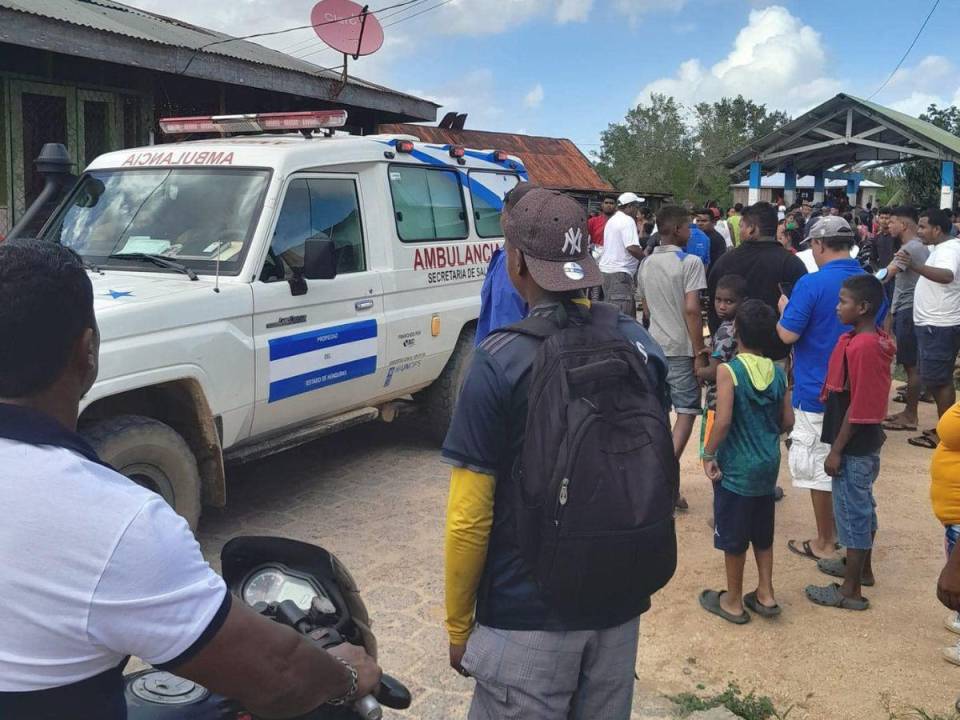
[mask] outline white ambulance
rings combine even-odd
[[[490,256],[503,241],[499,218],[504,195],[527,174],[520,160],[501,151],[425,144],[410,136],[352,136],[331,134],[347,120],[343,111],[163,119],[161,129],[168,135],[221,132],[224,138],[171,143],[110,153],[95,159],[39,235],[76,250],[89,266],[102,342],[99,378],[82,407],[81,429],[106,461],[163,496],[195,526],[203,504],[222,506],[226,499],[224,464],[260,457],[366,421],[392,418],[409,407],[420,407],[435,437],[444,433],[474,344],[481,286]]]

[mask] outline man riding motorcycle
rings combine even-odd
[[[6,720],[60,718],[110,720],[126,718],[121,671],[131,654],[242,703],[250,712],[267,717],[289,717],[305,713],[325,703],[344,703],[371,693],[380,681],[380,667],[359,647],[345,643],[326,652],[293,629],[268,620],[240,602],[233,603],[222,579],[210,568],[186,522],[159,497],[106,466],[76,431],[80,400],[91,387],[98,372],[99,335],[94,315],[92,286],[78,255],[56,244],[36,241],[11,241],[0,245],[0,509],[4,510],[0,530],[0,587],[4,588],[4,611],[0,615],[0,716]]]

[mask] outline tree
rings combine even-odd
[[[611,123],[601,136],[598,171],[618,189],[667,191],[673,193],[678,200],[684,197],[693,180],[693,168],[692,161],[693,143],[682,116],[683,107],[672,98],[659,94],[651,94],[649,105],[639,105],[628,111],[623,123]]]
[[[905,202],[925,208],[930,207],[939,207],[941,176],[939,162],[927,160],[920,160],[905,164],[902,169],[905,188]],[[960,137],[960,110],[955,106],[940,108],[935,104],[930,104],[926,112],[918,117]]]
[[[783,111],[768,111],[765,105],[755,103],[739,94],[736,98],[725,98],[713,103],[701,102],[694,107],[695,117],[695,141],[699,152],[695,186],[709,199],[729,197],[730,174],[720,165],[721,161],[752,139],[764,136],[791,120]]]
[[[602,143],[597,168],[601,175],[620,190],[670,191],[677,202],[689,202],[699,206],[711,199],[729,199],[730,174],[719,163],[752,138],[767,134],[790,120],[782,111],[768,111],[765,106],[739,96],[710,103],[699,103],[690,111],[671,97],[652,93],[649,104],[640,104],[628,112],[623,123],[611,123],[601,136]]]

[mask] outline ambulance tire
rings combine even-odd
[[[422,397],[426,412],[426,430],[431,439],[438,443],[443,442],[452,419],[457,400],[473,356],[476,332],[475,326],[470,325],[462,330],[452,354],[442,372],[432,385],[424,391]]]
[[[121,415],[92,424],[82,430],[83,434],[102,460],[138,484],[158,494],[179,514],[187,520],[191,530],[196,530],[201,512],[201,480],[196,460],[186,441],[171,427],[155,419],[136,415]]]

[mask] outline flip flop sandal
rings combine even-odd
[[[862,611],[869,608],[869,600],[864,597],[860,599],[846,598],[840,591],[840,586],[835,583],[825,586],[818,586],[810,585],[805,588],[805,594],[810,601],[821,606],[850,610]]]
[[[746,594],[743,598],[743,604],[753,612],[765,618],[772,618],[780,615],[782,611],[781,607],[777,604],[770,606],[766,606],[759,601],[756,591]]]
[[[815,554],[812,550],[811,545],[809,540],[802,541],[801,546],[798,547],[795,540],[788,540],[788,549],[792,552],[802,557],[818,560],[822,559],[821,557]]]
[[[846,564],[846,558],[825,558],[817,561],[817,568],[823,573],[832,577],[845,578]],[[871,587],[875,585],[875,580],[868,581],[861,579],[861,585],[867,587]]]
[[[912,438],[908,438],[907,442],[914,446],[933,450],[937,448],[938,443],[931,436],[923,434]]]
[[[683,495],[679,495],[676,501],[675,506],[675,510],[685,511],[689,509],[689,505],[687,501]]]
[[[912,425],[898,421],[885,421],[882,425],[882,429],[890,431],[909,431],[913,432],[917,431],[918,426],[915,424]]]
[[[749,614],[745,611],[740,615],[734,615],[724,610],[720,604],[720,598],[726,591],[708,590],[703,591],[699,597],[699,603],[705,610],[727,621],[737,625],[742,625],[748,623],[751,619]]]
[[[906,399],[905,392],[898,392],[892,399],[892,401],[901,404],[906,404]]]
[[[779,485],[775,487],[774,498],[775,502],[780,502],[785,496],[783,489]]]

